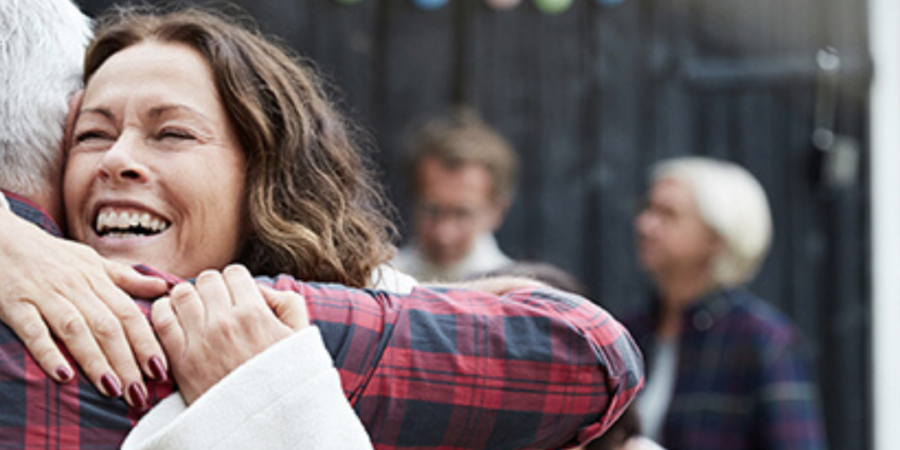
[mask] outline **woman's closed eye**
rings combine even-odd
[[[190,132],[183,129],[173,128],[165,128],[160,130],[157,136],[158,140],[170,139],[181,140],[194,140],[195,138],[194,134]]]
[[[82,131],[76,132],[75,137],[75,142],[79,144],[85,143],[85,144],[94,142],[109,141],[116,139],[108,133],[101,130],[86,130]]]

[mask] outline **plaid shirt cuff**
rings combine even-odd
[[[10,206],[6,199],[4,194],[0,191],[0,205],[3,209],[10,210]]]

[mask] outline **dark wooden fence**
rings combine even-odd
[[[507,13],[492,10],[479,0],[453,0],[436,11],[419,11],[409,0],[365,0],[348,6],[331,0],[242,0],[237,3],[259,21],[262,27],[317,63],[341,93],[343,107],[372,134],[389,191],[405,217],[407,196],[399,168],[403,136],[412,122],[461,102],[472,105],[513,141],[525,164],[519,194],[499,237],[503,247],[516,257],[550,261],[574,273],[588,284],[595,298],[615,313],[645,304],[647,286],[635,263],[631,224],[637,202],[645,187],[645,168],[662,157],[703,153],[742,162],[763,181],[774,208],[776,235],[773,251],[752,288],[790,314],[806,333],[817,358],[831,448],[841,450],[871,449],[869,246],[866,133],[870,66],[864,1],[815,0],[629,0],[611,8],[590,0],[578,0],[561,15],[543,15],[528,0]],[[856,177],[833,183],[820,170],[830,159],[826,155],[858,156]],[[814,147],[810,139],[816,123],[840,135],[839,145]],[[827,47],[841,59],[840,71],[822,70],[817,67],[817,51]],[[101,12],[112,0],[80,0],[90,14]]]

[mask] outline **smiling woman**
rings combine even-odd
[[[625,319],[651,363],[647,387],[637,405],[642,429],[667,448],[752,450],[785,448],[814,450],[825,449],[818,390],[801,334],[788,317],[745,289],[766,256],[772,237],[772,216],[767,196],[760,182],[747,170],[734,162],[703,157],[680,157],[659,162],[651,172],[651,187],[647,204],[635,220],[640,262],[654,283],[653,309]]]
[[[74,145],[70,150],[64,181],[66,211],[71,237],[89,245],[105,256],[134,264],[143,263],[162,268],[181,277],[194,277],[204,269],[221,268],[234,260],[246,234],[244,188],[246,162],[214,84],[210,66],[197,51],[186,45],[149,42],[130,47],[113,55],[91,76],[74,129]]]
[[[371,286],[378,267],[393,255],[392,225],[385,215],[386,205],[350,127],[328,102],[316,73],[254,31],[202,11],[188,10],[169,15],[150,15],[131,10],[115,14],[100,25],[98,35],[88,49],[84,76],[86,88],[65,177],[65,203],[73,237],[97,247],[100,253],[133,262],[143,262],[186,277],[236,261],[247,265],[254,274],[288,273],[298,278],[337,282],[356,287]],[[145,217],[150,225],[156,220],[156,230],[142,225]]]

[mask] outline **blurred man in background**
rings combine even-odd
[[[516,154],[509,143],[498,133],[485,124],[471,111],[462,111],[451,116],[428,122],[414,132],[410,140],[408,160],[408,181],[414,196],[413,219],[414,236],[409,244],[400,250],[393,262],[395,266],[422,281],[453,281],[500,268],[513,261],[500,250],[493,234],[500,226],[513,199],[518,166]]]

